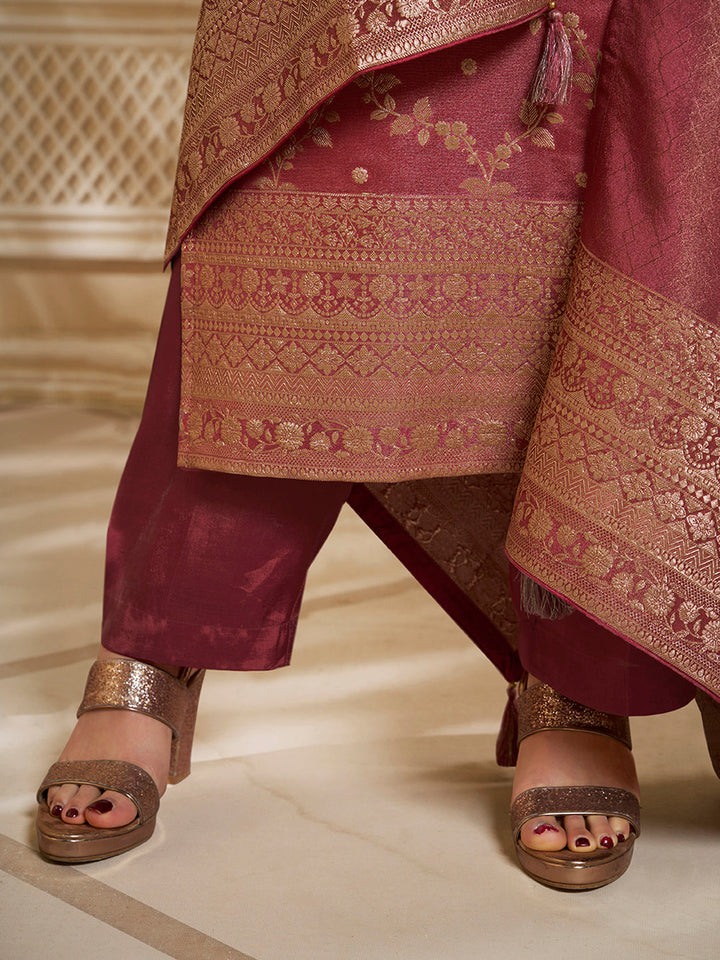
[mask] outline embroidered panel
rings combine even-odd
[[[203,219],[203,230],[183,245],[183,378],[179,464],[242,473],[318,479],[391,480],[485,472],[513,472],[520,467],[551,358],[580,220],[578,204],[470,197],[346,195],[240,190],[232,187]]]
[[[268,154],[312,109],[356,75],[380,65],[396,62],[531,18],[547,5],[536,0],[352,0],[248,0],[204,0],[196,36],[167,247],[168,258],[175,252],[191,223],[226,184]]]
[[[562,108],[537,107],[524,100],[542,37],[538,21],[362,76],[320,106],[278,150],[215,201],[183,242],[183,366],[180,464],[210,469],[290,477],[390,480],[519,470],[547,371],[567,287],[579,227],[585,141],[606,4],[598,2],[586,18],[564,15],[576,63],[576,97]],[[482,102],[493,102],[493,110],[477,110]]]
[[[511,475],[493,475],[440,478],[402,483],[367,485],[370,491],[425,552],[450,578],[503,635],[514,650],[517,643],[517,622],[508,587],[508,565],[504,550],[504,543],[518,478],[517,474]]]
[[[621,634],[649,649],[707,688],[720,690],[720,345],[716,327],[619,274],[581,247],[560,339],[525,465],[508,540],[509,555],[518,565]]]

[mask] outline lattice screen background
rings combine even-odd
[[[173,147],[176,141],[185,80],[184,59],[173,54],[121,47],[109,50],[94,46],[75,47],[0,42],[3,98],[0,121],[3,137],[0,154],[3,177],[0,205],[33,208],[46,205],[79,211],[85,205],[109,209],[134,207],[156,209],[167,205],[173,168]]]
[[[199,3],[121,3],[111,0],[100,3],[25,3],[0,3],[0,252],[15,255],[156,258],[165,227],[186,85],[192,26]]]
[[[49,401],[137,410],[141,404],[167,281],[160,270],[191,47],[201,0],[0,0],[0,403]]]

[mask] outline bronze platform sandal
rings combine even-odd
[[[629,866],[633,852],[635,838],[640,832],[639,801],[633,793],[619,788],[590,785],[561,787],[538,787],[527,790],[517,796],[511,808],[511,822],[516,852],[520,865],[527,874],[544,885],[567,891],[583,891],[599,888],[619,878]],[[557,693],[546,684],[540,683],[520,692],[515,699],[517,725],[515,731],[506,717],[498,744],[498,762],[504,765],[514,765],[517,759],[517,744],[531,734],[546,730],[579,730],[612,737],[631,749],[629,725],[627,718],[609,715],[586,707]],[[583,854],[566,849],[559,851],[542,851],[528,848],[520,839],[521,827],[530,819],[546,816],[561,817],[574,814],[585,816],[594,814],[625,819],[631,823],[630,836],[610,850],[601,849]]]
[[[40,853],[46,859],[61,863],[80,863],[102,860],[125,852],[148,840],[154,830],[159,802],[158,788],[148,773],[136,765],[122,761],[99,760],[95,761],[60,761],[51,766],[37,793],[38,805],[36,828]],[[160,669],[138,661],[120,659],[97,661],[91,668],[77,717],[90,710],[117,709],[139,712],[164,722],[173,732],[168,782],[177,783],[189,775],[191,749],[198,703],[205,670],[184,669],[177,679]],[[107,829],[94,827],[89,824],[71,825],[50,815],[45,797],[49,788],[64,783],[92,784],[102,790],[112,790],[128,796],[138,809],[137,818],[125,826]]]

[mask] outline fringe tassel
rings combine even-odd
[[[496,761],[499,766],[511,767],[516,765],[518,750],[518,720],[516,703],[517,695],[517,684],[511,684],[507,689],[508,697],[496,743]]]
[[[545,105],[566,103],[569,97],[573,65],[572,49],[563,22],[563,15],[557,10],[555,2],[549,2],[548,27],[545,44],[530,92],[530,102]]]
[[[520,595],[521,605],[525,613],[549,620],[560,620],[573,612],[573,608],[568,604],[532,579],[527,574],[521,573]]]

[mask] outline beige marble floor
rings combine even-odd
[[[69,729],[98,631],[105,522],[134,425],[126,419],[59,408],[34,408],[0,412],[2,642],[0,646],[0,813],[0,957],[4,960],[66,959],[95,955],[110,960],[174,957],[183,960],[424,960],[511,957],[645,960],[717,957],[720,931],[720,786],[712,775],[694,708],[634,722],[635,750],[644,787],[644,830],[631,870],[620,882],[595,893],[565,896],[528,881],[514,864],[506,814],[510,773],[493,765],[493,743],[504,700],[503,684],[463,636],[351,513],[345,513],[311,573],[293,668],[266,675],[211,674],[203,692],[192,777],[165,795],[155,837],[125,858],[74,868],[43,863],[33,848],[33,791]]]

